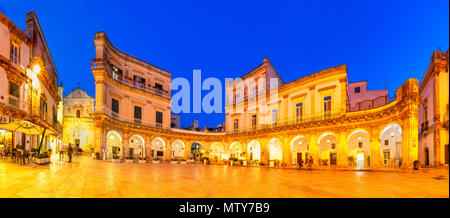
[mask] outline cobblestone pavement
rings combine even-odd
[[[51,165],[43,166],[31,164],[22,166],[12,163],[6,163],[0,160],[0,197],[151,197],[192,197],[196,198],[213,197],[273,197],[277,198],[304,197],[409,197],[449,197],[449,169],[429,169],[420,171],[400,172],[376,172],[332,171],[318,170],[308,171],[289,169],[276,169],[261,167],[234,167],[215,165],[206,166],[197,164],[182,165],[165,163],[161,164],[115,163],[90,159],[88,156],[75,157],[73,163],[61,162],[54,158]]]

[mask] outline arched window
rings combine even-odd
[[[76,117],[79,118],[80,118],[81,111],[79,110],[77,110],[76,113]]]

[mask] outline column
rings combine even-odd
[[[292,156],[290,146],[289,139],[290,138],[286,135],[281,138],[283,145],[282,144],[282,149],[283,155],[282,153],[283,161],[287,167],[292,167],[292,159],[291,161]]]
[[[150,158],[151,150],[151,136],[149,135],[145,135],[145,156],[147,159]]]
[[[106,146],[104,142],[106,135],[104,135],[104,131],[100,122],[101,121],[95,121],[94,136],[94,148],[95,152],[100,154],[101,156],[101,158],[103,158],[103,154],[102,149],[106,148]]]
[[[376,128],[372,128],[371,132],[370,133],[370,167],[373,168],[380,168],[382,165],[381,146],[380,137],[378,134],[379,131]]]
[[[403,121],[402,130],[402,168],[407,168],[412,167],[413,161],[418,160],[418,119],[417,112],[412,112],[408,111],[408,116],[405,117]]]
[[[318,138],[316,135],[316,133],[312,133],[308,138],[309,142],[309,156],[310,154],[313,158],[313,165],[314,167],[319,166],[319,148],[317,142]]]
[[[338,140],[339,140],[337,150],[337,164],[338,166],[347,167],[348,165],[348,144],[347,135],[345,130],[341,130],[339,133]]]
[[[127,158],[129,154],[129,137],[130,133],[128,132],[124,132],[123,137],[122,146],[123,152],[122,150],[123,158]]]

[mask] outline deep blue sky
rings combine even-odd
[[[171,72],[173,78],[186,77],[191,81],[192,69],[202,69],[202,78],[217,77],[222,80],[226,77],[238,77],[262,63],[263,57],[267,55],[286,83],[317,71],[338,65],[347,64],[349,82],[368,80],[370,89],[384,89],[386,80],[390,95],[409,78],[416,78],[420,80],[429,62],[429,58],[434,50],[446,51],[449,46],[449,1],[356,1],[220,1],[133,1],[78,1],[0,0],[0,10],[21,29],[25,29],[25,14],[32,10],[36,11],[59,73],[59,79],[64,82],[65,95],[80,84],[92,96],[95,91],[94,82],[89,63],[95,55],[93,40],[95,32],[104,30],[114,45],[123,51]],[[224,114],[183,114],[182,125],[189,126],[194,118],[200,119],[200,126],[214,126],[224,121]]]

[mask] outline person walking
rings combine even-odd
[[[71,143],[68,144],[68,148],[67,151],[68,149],[68,153],[69,161],[67,162],[72,162],[72,158],[73,148],[71,145]]]
[[[59,150],[59,160],[62,161],[64,160],[64,155],[65,149],[64,144],[61,144]]]

